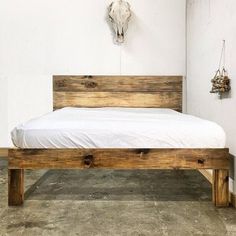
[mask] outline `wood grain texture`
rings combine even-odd
[[[86,92],[90,91],[97,92],[101,91],[106,92],[149,92],[172,91],[176,91],[182,92],[182,76],[54,76],[53,81],[54,91],[71,92]]]
[[[11,206],[18,206],[23,204],[24,200],[24,170],[22,169],[9,169],[8,172],[8,205]]]
[[[54,110],[68,106],[73,107],[123,107],[170,108],[178,111],[182,111],[182,77],[178,76],[95,76],[91,77],[81,76],[54,76],[53,80],[54,84],[53,102]]]
[[[122,169],[224,169],[229,170],[229,153],[228,149],[11,149],[9,152],[9,169],[48,169],[72,169],[95,168]]]
[[[199,171],[213,186],[213,170],[211,174],[208,170],[202,169],[200,169]],[[234,207],[235,209],[236,207],[236,195],[232,192],[230,192],[229,195],[229,201],[230,205]],[[213,202],[214,200],[214,195],[213,197]]]
[[[8,155],[8,148],[0,148],[0,157],[7,157]]]
[[[235,194],[231,192],[230,195],[230,202],[233,207],[236,208],[236,195]]]
[[[213,203],[218,207],[227,207],[229,204],[229,172],[228,170],[216,169],[217,170],[213,170],[213,178],[212,195]]]
[[[180,93],[163,92],[155,93],[144,93],[136,92],[138,93],[130,92],[112,92],[114,93],[108,92],[54,92],[54,109],[56,109],[70,106],[71,107],[134,107],[157,108],[155,107],[162,108],[171,108],[180,111],[182,110],[181,103],[182,105],[182,94]]]
[[[212,185],[213,180],[213,176],[211,172],[208,172],[211,170],[207,169],[200,169],[199,171]]]

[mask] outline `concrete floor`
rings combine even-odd
[[[151,235],[156,236],[161,235],[188,236],[192,235],[231,236],[236,235],[236,210],[232,208],[222,209],[215,208],[211,202],[211,186],[198,171],[115,171],[93,170],[81,171],[77,170],[57,171],[27,171],[25,180],[27,193],[24,207],[7,207],[7,160],[0,160],[0,235],[27,236],[34,236],[43,235],[47,236],[54,235],[58,236],[62,235],[101,236],[125,235],[140,236]]]

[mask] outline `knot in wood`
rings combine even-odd
[[[88,167],[90,167],[93,161],[93,155],[87,155],[85,156],[84,157],[84,164]]]
[[[86,81],[84,84],[86,88],[93,88],[97,87],[97,83],[92,81]]]
[[[90,75],[89,75],[84,76],[85,79],[90,79],[94,77]]]
[[[203,159],[198,159],[198,164],[202,164],[202,166],[205,162],[205,160]]]
[[[144,157],[142,156],[149,153],[150,149],[138,149],[137,152],[140,156],[140,158]]]
[[[61,88],[61,87],[65,87],[66,80],[64,79],[62,80],[56,81],[56,85]]]

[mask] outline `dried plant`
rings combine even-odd
[[[217,70],[216,74],[212,80],[211,79],[212,84],[212,88],[210,92],[211,93],[216,93],[220,94],[224,93],[229,92],[231,88],[230,84],[230,80],[228,76],[227,72],[223,67],[222,71],[218,70]]]
[[[229,79],[227,71],[225,68],[225,40],[223,40],[223,44],[221,54],[219,65],[219,67],[214,77],[211,81],[212,85],[212,89],[211,89],[210,93],[218,93],[219,95],[223,95],[222,94],[230,91],[231,89],[230,83],[230,79]]]

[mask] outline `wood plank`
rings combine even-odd
[[[142,92],[173,91],[182,91],[182,76],[67,76],[61,75],[63,76],[54,76],[53,81],[54,91],[81,92],[97,91],[110,92],[134,92],[134,91],[138,92],[144,91]]]
[[[215,169],[217,170],[213,170],[213,178],[212,195],[213,203],[218,207],[227,207],[229,204],[229,170]]]
[[[236,195],[235,194],[231,192],[230,195],[230,202],[233,207],[236,208]]]
[[[161,92],[157,93],[143,92],[142,93],[136,92],[54,92],[54,109],[56,109],[70,106],[75,107],[141,107],[152,108],[150,107],[157,108],[171,108],[180,111],[182,110],[182,92]]]
[[[8,148],[0,148],[0,157],[7,157],[8,155]]]
[[[229,169],[229,153],[228,149],[11,149],[9,152],[9,169],[20,169],[18,168],[27,169],[70,169],[97,168],[120,169],[221,169]]]
[[[23,204],[24,200],[24,170],[22,169],[9,169],[8,172],[8,205],[11,206],[18,206]]]

